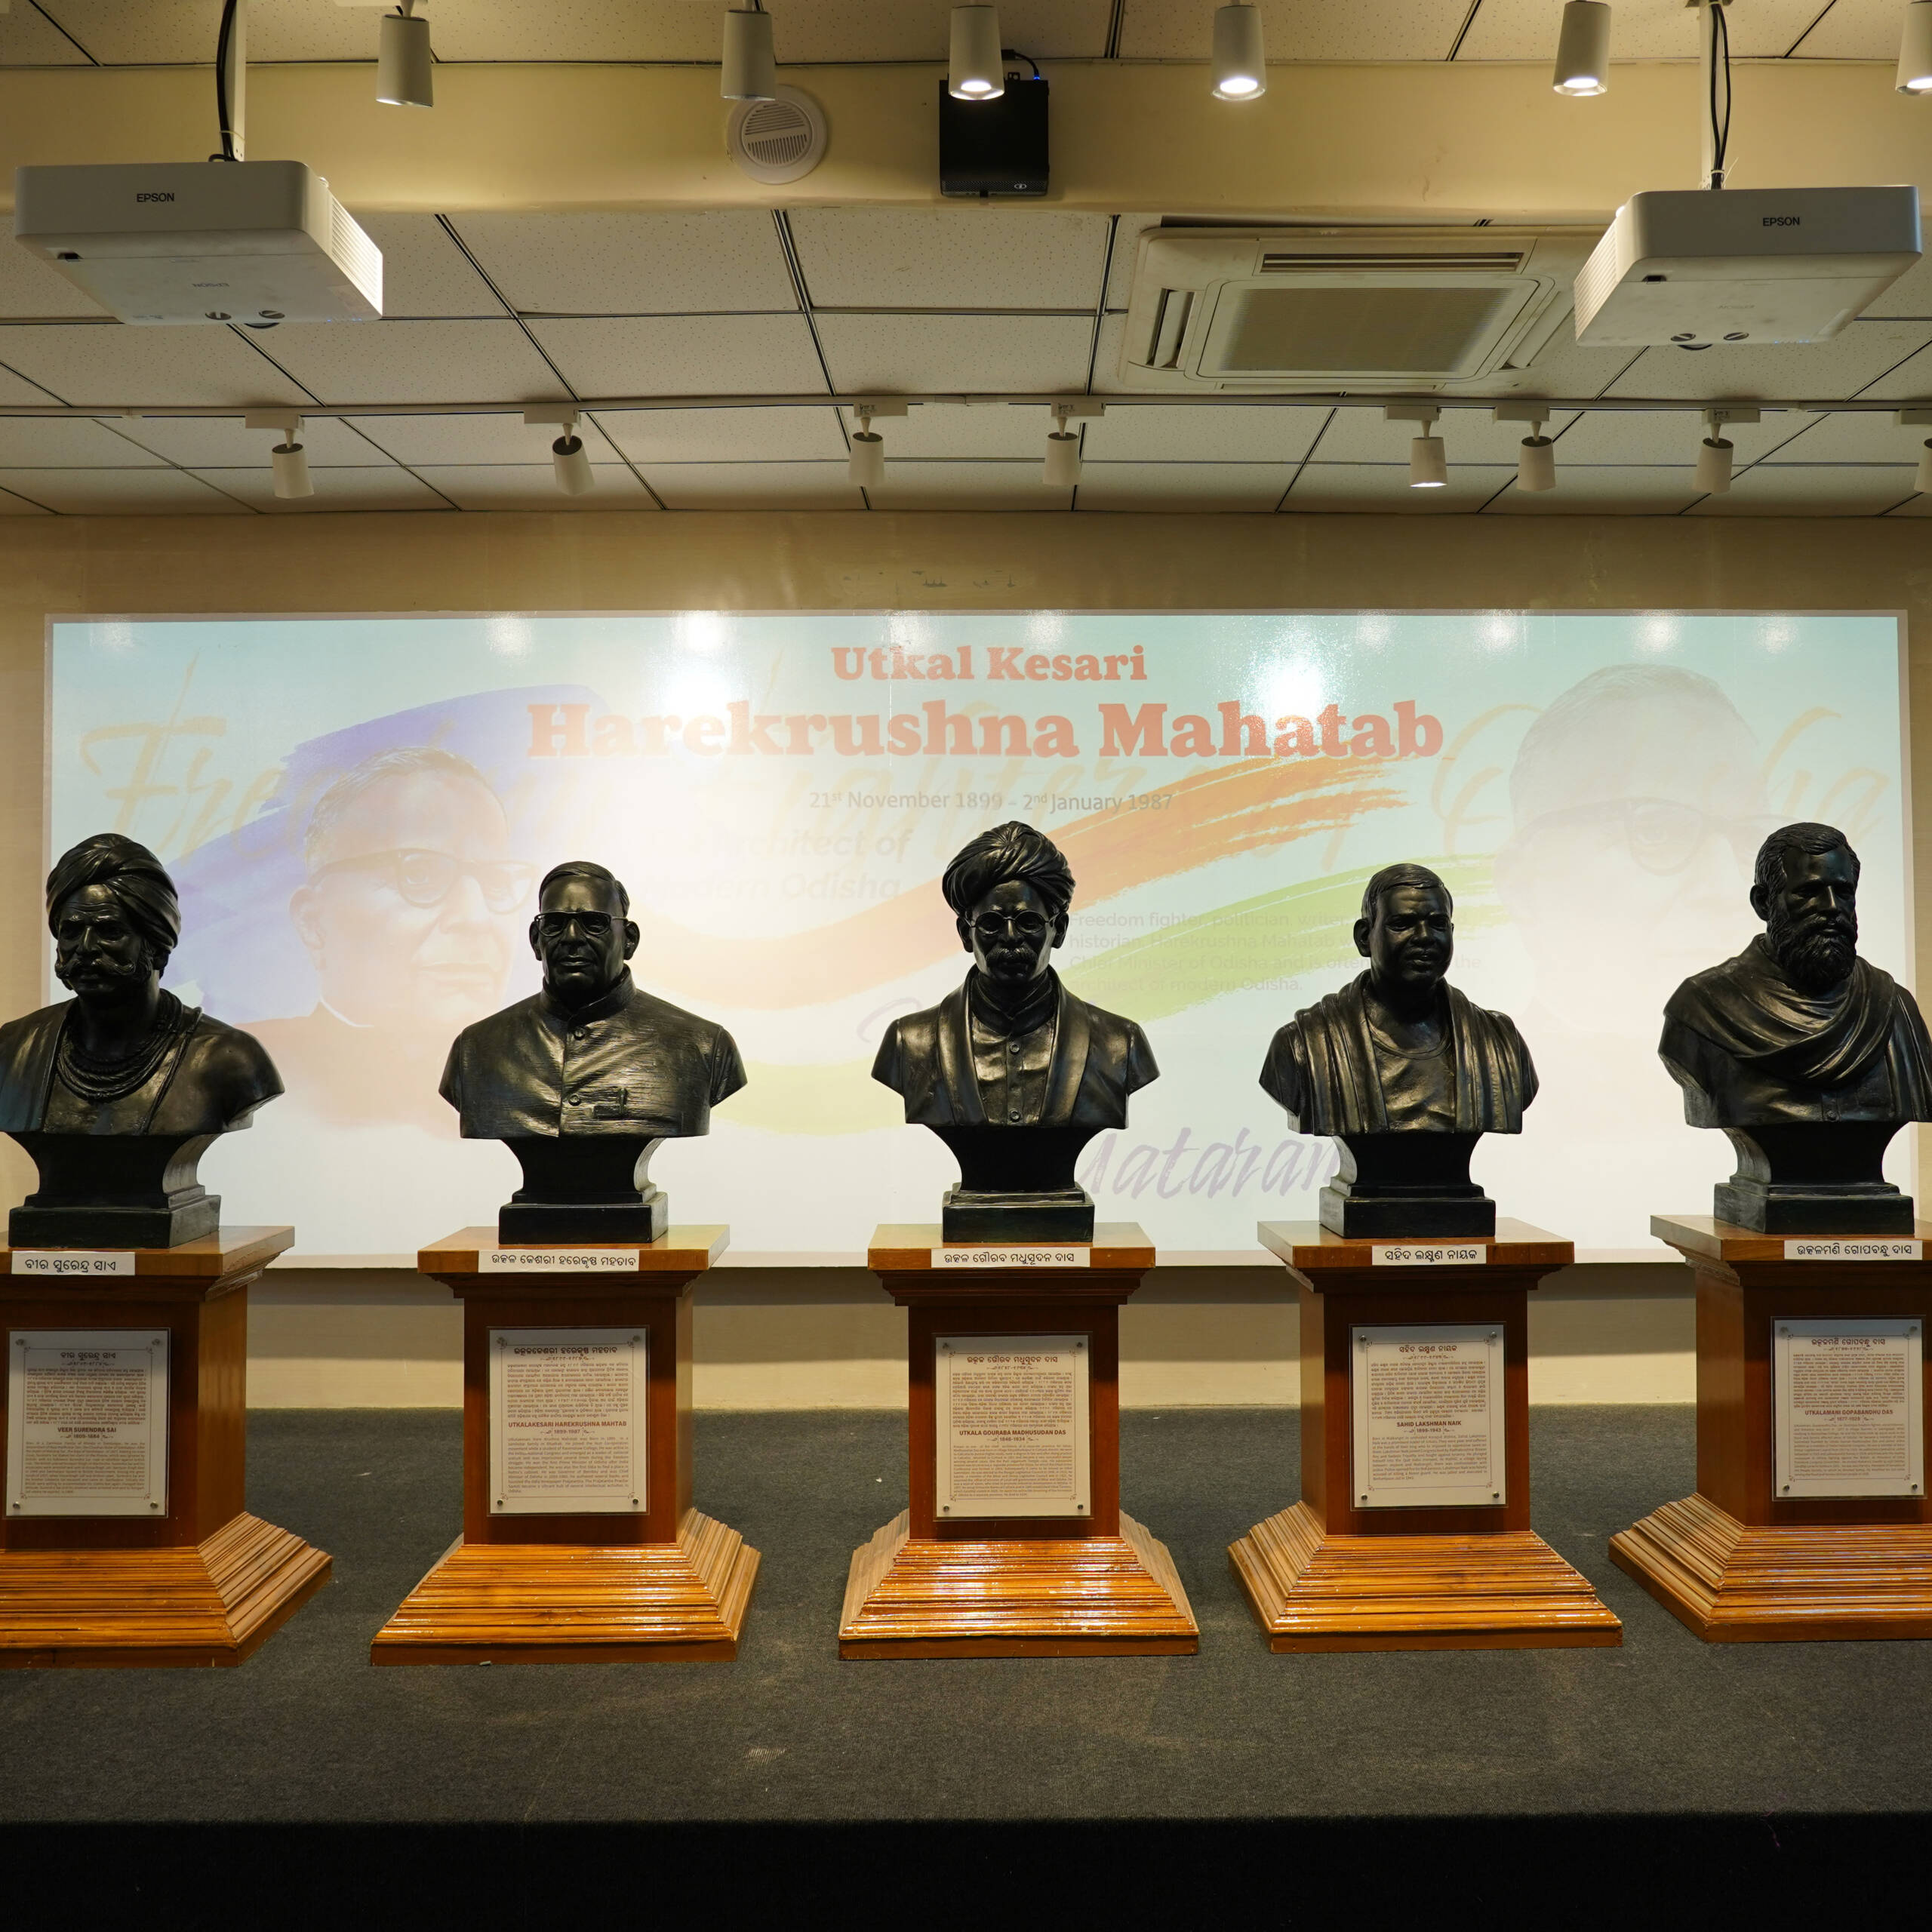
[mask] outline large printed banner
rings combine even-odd
[[[52,626],[51,846],[116,829],[152,846],[181,885],[186,931],[168,983],[268,1047],[289,1091],[203,1162],[232,1221],[294,1221],[300,1256],[397,1258],[460,1226],[489,1221],[518,1179],[506,1149],[460,1140],[437,1084],[454,1032],[537,986],[527,935],[540,876],[563,859],[595,859],[626,881],[642,936],[632,969],[651,990],[729,1026],[750,1075],[704,1140],[666,1144],[652,1167],[679,1220],[730,1222],[737,1254],[851,1258],[879,1220],[934,1220],[952,1163],[868,1075],[882,1029],[955,985],[968,965],[937,882],[951,854],[991,823],[1025,818],[1062,845],[1079,884],[1060,971],[1083,998],[1143,1023],[1163,1071],[1081,1166],[1104,1220],[1138,1220],[1169,1257],[1251,1251],[1257,1218],[1312,1219],[1333,1149],[1292,1134],[1255,1081],[1273,1031],[1360,968],[1351,933],[1367,875],[1397,859],[1434,866],[1456,896],[1455,983],[1519,1023],[1543,1080],[1523,1136],[1485,1139],[1474,1168],[1502,1210],[1603,1252],[1645,1252],[1651,1212],[1703,1210],[1730,1161],[1721,1135],[1690,1131],[1654,1049],[1669,990],[1750,939],[1749,867],[1765,831],[1798,817],[1842,825],[1863,856],[1862,949],[1907,976],[1898,625],[1890,617],[1623,615],[694,614],[93,621]]]

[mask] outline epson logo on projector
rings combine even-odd
[[[1761,219],[1761,225],[1767,227],[1778,227],[1801,226],[1801,217],[1795,215],[1783,214],[1764,216]]]
[[[173,203],[177,198],[173,192],[144,192],[137,193],[135,197],[137,203]]]

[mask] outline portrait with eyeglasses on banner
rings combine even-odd
[[[537,866],[513,853],[505,808],[483,774],[465,757],[434,746],[402,746],[363,758],[322,789],[309,816],[302,844],[304,879],[288,901],[288,916],[315,971],[318,998],[308,1014],[255,1023],[297,1103],[332,1124],[408,1124],[445,1134],[449,1116],[437,1098],[437,1081],[451,1035],[501,1003],[537,878]]]
[[[963,984],[935,1007],[893,1021],[881,1041],[872,1077],[902,1095],[906,1123],[929,1128],[961,1161],[961,1183],[944,1198],[942,1236],[946,1241],[1091,1240],[1093,1201],[1072,1179],[1078,1152],[1096,1133],[1127,1124],[1128,1097],[1158,1077],[1152,1049],[1138,1024],[1081,1001],[1061,981],[1050,961],[1067,935],[1075,881],[1063,854],[1043,833],[1015,820],[981,834],[953,857],[940,882],[961,944],[974,962]]]

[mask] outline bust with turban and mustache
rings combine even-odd
[[[220,1204],[195,1181],[195,1163],[217,1135],[245,1125],[254,1109],[283,1091],[273,1064],[254,1038],[184,1004],[159,981],[181,930],[177,892],[166,871],[149,849],[118,833],[86,839],[60,857],[46,881],[46,918],[56,943],[55,974],[75,997],[0,1026],[0,1129],[19,1140],[40,1167],[41,1187],[13,1217],[14,1244],[168,1246],[214,1231]]]

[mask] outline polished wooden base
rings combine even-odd
[[[1275,1652],[1618,1646],[1623,1639],[1620,1621],[1598,1600],[1586,1579],[1530,1530],[1471,1534],[1327,1535],[1318,1515],[1304,1501],[1266,1519],[1230,1546],[1231,1564]]]
[[[729,1660],[734,1658],[760,1559],[737,1532],[692,1509],[683,1515],[675,1543],[611,1545],[456,1542],[374,1638],[370,1659],[375,1665]]]
[[[1709,1641],[1763,1641],[1932,1637],[1932,1527],[1909,1524],[1747,1525],[1699,1494],[1665,1506],[1611,1540],[1611,1558],[1698,1635]]]
[[[0,1668],[48,1667],[231,1666],[242,1663],[331,1578],[331,1559],[291,1532],[242,1513],[198,1546],[0,1551]]]
[[[853,1555],[840,1626],[840,1655],[848,1659],[1021,1656],[1194,1654],[1198,1648],[1198,1626],[1167,1548],[1123,1512],[1118,1537],[970,1540],[915,1539],[909,1535],[910,1512],[903,1512]]]

